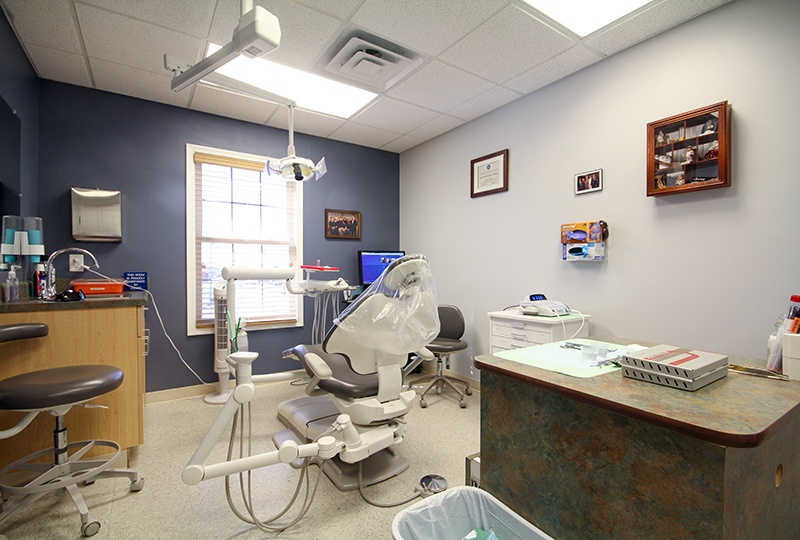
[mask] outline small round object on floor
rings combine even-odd
[[[471,388],[467,387],[466,389],[465,387],[465,394],[468,395],[472,395],[472,393],[473,393]]]
[[[145,479],[142,477],[137,480],[133,482],[131,482],[130,487],[130,491],[133,492],[137,492],[142,490],[144,486]]]
[[[82,535],[87,537],[96,535],[102,525],[97,521],[92,521],[82,525],[81,529]]]
[[[463,399],[462,398],[459,402],[460,409],[461,408],[466,408],[466,401]]]
[[[448,485],[446,479],[440,475],[433,474],[424,476],[420,481],[420,484],[423,489],[431,493],[438,493],[447,489]]]
[[[419,403],[421,408],[426,408],[427,406],[427,404],[425,400],[421,398]]]

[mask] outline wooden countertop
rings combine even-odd
[[[589,378],[576,378],[489,355],[480,355],[475,358],[475,364],[479,369],[496,372],[519,379],[558,394],[722,446],[741,447],[754,447],[761,444],[784,425],[800,413],[800,381],[781,381],[729,372],[728,376],[692,393],[624,377],[617,371]],[[752,366],[764,366],[763,360],[730,356],[729,363]],[[645,346],[650,344],[622,338],[593,336],[589,339],[622,344],[638,343]]]
[[[86,309],[94,309],[124,307],[147,306],[146,293],[137,291],[114,295],[105,295],[89,296],[84,300],[80,301],[64,302],[34,299],[23,299],[18,303],[7,304],[0,303],[0,313],[22,313],[42,311],[48,311]]]

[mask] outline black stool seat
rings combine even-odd
[[[36,323],[17,323],[17,324],[0,325],[0,342],[4,342],[37,337],[43,337],[48,335],[48,327],[46,324]]]
[[[437,337],[425,347],[431,352],[435,354],[447,354],[468,348],[467,342],[457,339]]]
[[[116,367],[104,365],[80,365],[54,368],[21,374],[0,381],[0,409],[11,410],[25,410],[46,409],[51,407],[86,401],[107,393],[120,386],[123,379],[123,372]]]

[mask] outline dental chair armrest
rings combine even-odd
[[[311,396],[319,382],[331,378],[333,374],[330,367],[319,355],[312,353],[307,353],[305,356],[305,365],[313,374],[311,379],[306,388],[306,393]]]

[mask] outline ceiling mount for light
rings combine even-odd
[[[281,33],[279,21],[277,17],[265,9],[259,6],[253,7],[253,0],[241,0],[241,16],[240,21],[233,34],[231,42],[224,46],[216,52],[191,66],[185,66],[176,65],[164,54],[165,66],[173,71],[174,77],[170,84],[173,91],[180,91],[197,82],[240,55],[250,58],[259,58],[264,56],[280,45]]]

